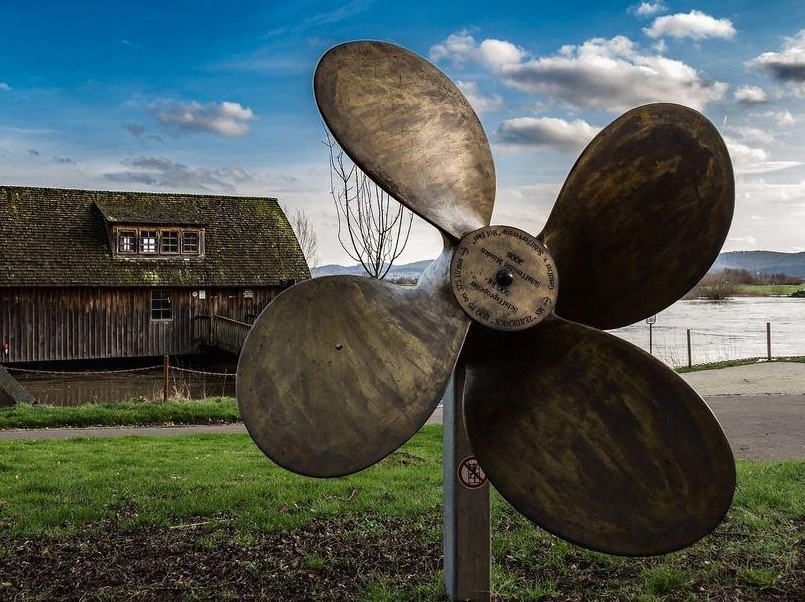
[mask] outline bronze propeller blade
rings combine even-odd
[[[564,539],[598,551],[622,555],[651,555],[669,552],[694,543],[719,523],[730,505],[735,485],[735,466],[731,450],[719,424],[702,399],[676,373],[640,349],[616,337],[554,316],[531,330],[506,334],[472,326],[462,357],[467,366],[464,403],[467,429],[474,451],[493,485],[527,518]]]
[[[361,277],[335,276],[304,281],[281,294],[265,309],[250,332],[241,354],[237,377],[237,397],[246,428],[261,450],[275,462],[299,474],[324,477],[345,475],[370,466],[400,446],[422,426],[436,406],[447,383],[467,331],[469,320],[452,296],[447,272],[451,253],[446,251],[426,272],[415,290]]]
[[[436,67],[409,51],[389,43],[367,41],[344,44],[332,48],[321,59],[315,72],[314,87],[317,103],[327,125],[342,148],[359,167],[393,197],[455,239],[470,231],[489,224],[494,202],[495,182],[494,166],[486,135],[473,109],[455,85]]]
[[[533,522],[566,539],[592,549],[622,555],[653,555],[678,549],[701,539],[725,516],[735,488],[735,465],[725,434],[703,400],[672,370],[631,344],[597,329],[628,325],[667,307],[691,288],[709,268],[727,234],[733,210],[734,181],[729,156],[717,130],[700,113],[677,105],[656,104],[634,109],[613,122],[592,141],[576,163],[539,238],[507,225],[490,226],[495,187],[492,153],[478,118],[457,87],[433,65],[407,50],[382,42],[357,42],[334,47],[320,61],[314,80],[315,97],[328,128],[355,164],[398,200],[443,231],[447,248],[412,289],[358,277],[318,278],[292,287],[266,307],[247,338],[238,367],[238,400],[249,433],[266,455],[291,471],[312,476],[341,476],[372,465],[413,436],[435,407],[458,360],[466,369],[463,404],[468,439],[481,465],[499,492]]]
[[[556,313],[567,319],[604,329],[626,326],[659,312],[683,296],[702,278],[717,256],[730,228],[734,202],[734,182],[730,159],[724,143],[714,126],[700,113],[676,104],[651,104],[627,112],[599,133],[583,152],[566,181],[540,238],[550,250],[563,280]]]

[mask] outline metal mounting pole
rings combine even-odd
[[[444,511],[444,579],[449,601],[485,602],[490,600],[491,568],[490,531],[490,497],[489,484],[483,472],[472,454],[464,425],[463,396],[465,369],[460,363],[456,368],[443,398],[444,449],[443,453]]]

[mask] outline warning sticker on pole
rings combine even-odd
[[[461,461],[457,470],[457,476],[461,485],[469,489],[477,489],[483,486],[487,482],[487,478],[476,457],[472,456],[468,456]]]

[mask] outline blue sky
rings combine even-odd
[[[335,236],[336,213],[330,195],[324,134],[312,94],[311,78],[319,56],[336,43],[358,39],[384,39],[404,46],[433,61],[461,87],[479,113],[492,144],[498,179],[494,220],[538,233],[570,168],[590,137],[628,108],[653,101],[675,101],[699,109],[715,123],[729,146],[736,173],[736,214],[725,250],[805,251],[805,2],[798,0],[532,2],[355,0],[351,1],[195,0],[116,2],[41,0],[34,2],[3,2],[0,6],[0,182],[7,184],[115,190],[146,190],[274,196],[291,209],[303,208],[317,229],[322,263],[349,263]],[[436,256],[441,239],[430,225],[417,223],[402,262]]]

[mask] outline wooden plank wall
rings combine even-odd
[[[0,289],[0,344],[8,344],[7,355],[0,346],[0,363],[32,362],[189,354],[198,351],[198,341],[192,325],[196,317],[218,314],[243,322],[251,322],[278,292],[276,288],[250,289],[251,296],[244,296],[242,289],[206,289],[202,296],[197,289],[172,289],[173,320],[151,320],[151,289],[124,288],[94,289],[81,288],[73,289],[44,288],[40,289]]]

